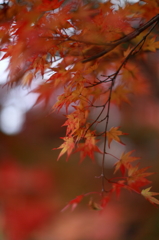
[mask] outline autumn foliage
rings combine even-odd
[[[101,189],[79,195],[69,202],[65,209],[70,205],[73,209],[81,202],[84,197],[98,195],[99,203],[90,200],[89,205],[94,209],[102,210],[114,194],[119,196],[122,189],[140,194],[153,204],[159,204],[159,200],[154,197],[159,194],[151,190],[149,176],[153,174],[148,167],[141,168],[139,163],[140,157],[136,155],[134,150],[126,152],[116,158],[116,162],[114,166],[114,175],[109,179],[104,165],[107,160],[108,150],[114,140],[119,144],[124,144],[127,133],[123,132],[119,126],[115,126],[109,129],[108,125],[110,118],[110,109],[113,104],[120,108],[124,104],[130,104],[133,99],[139,96],[150,94],[150,83],[138,64],[148,58],[149,52],[155,52],[159,47],[159,42],[156,36],[158,32],[157,26],[159,19],[159,5],[158,0],[146,0],[133,4],[127,3],[124,8],[114,9],[110,1],[105,2],[95,1],[88,3],[84,1],[33,0],[21,1],[10,0],[0,4],[0,50],[2,54],[1,60],[9,57],[9,72],[7,86],[12,87],[17,84],[30,87],[33,81],[40,78],[43,82],[32,92],[39,93],[37,104],[42,102],[46,105],[57,90],[61,91],[51,111],[59,111],[64,108],[66,109],[66,120],[63,125],[66,129],[66,136],[62,137],[63,143],[55,149],[60,149],[58,160],[66,153],[67,161],[72,153],[80,152],[80,162],[84,161],[87,156],[94,162],[96,153],[100,154],[102,159],[101,175],[97,178],[101,178]],[[90,113],[98,108],[98,114],[94,119]],[[96,128],[101,124],[105,126],[101,132]],[[98,147],[98,142],[103,142],[103,150]],[[109,189],[105,188],[109,183]]]

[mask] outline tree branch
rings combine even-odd
[[[107,45],[107,48],[103,51],[93,56],[86,59],[82,60],[82,63],[85,63],[96,59],[105,55],[109,52],[111,51],[121,44],[129,41],[141,34],[141,33],[152,25],[156,22],[158,22],[159,20],[159,14],[158,14],[155,16],[146,23],[141,26],[141,27],[137,29],[125,36],[121,38],[105,45]]]

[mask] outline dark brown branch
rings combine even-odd
[[[105,184],[105,180],[106,178],[104,172],[104,166],[105,162],[106,154],[110,154],[108,153],[107,153],[106,149],[107,137],[106,133],[108,128],[109,117],[110,111],[110,106],[112,94],[113,88],[114,83],[120,71],[124,65],[125,65],[132,55],[136,53],[136,49],[142,45],[145,41],[147,37],[155,27],[157,24],[157,22],[153,22],[153,24],[148,32],[135,46],[130,52],[126,58],[124,60],[117,70],[114,74],[113,78],[112,79],[112,83],[111,83],[109,95],[107,103],[107,112],[105,118],[106,118],[105,127],[105,131],[104,129],[105,134],[104,139],[103,153],[102,164],[102,171],[101,175],[102,183],[102,188],[101,193],[102,197],[104,196]],[[115,155],[114,157],[116,158]],[[110,155],[112,155],[111,153]]]
[[[121,38],[120,39],[107,44],[106,43],[107,47],[104,51],[103,51],[93,56],[83,60],[82,63],[85,63],[96,59],[103,56],[114,49],[121,44],[129,41],[141,34],[141,33],[152,25],[156,22],[158,22],[159,20],[159,14],[158,14],[155,16],[146,23],[142,25],[142,26],[125,36]]]

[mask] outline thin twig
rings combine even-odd
[[[109,119],[110,110],[110,106],[112,93],[113,87],[116,79],[119,73],[122,68],[126,63],[129,59],[134,53],[137,48],[144,43],[147,37],[155,27],[156,26],[158,22],[155,22],[148,32],[135,46],[129,53],[120,66],[115,73],[113,78],[112,79],[112,83],[110,87],[110,90],[107,104],[108,104],[106,116],[105,131],[105,134],[106,132],[107,132]],[[120,160],[111,154],[107,153],[106,148],[107,138],[106,134],[105,135],[104,138],[103,154],[102,163],[102,171],[101,175],[102,181],[102,188],[101,193],[102,197],[104,196],[105,188],[105,179],[108,179],[105,176],[104,169],[106,154],[112,155],[114,157],[118,160]]]

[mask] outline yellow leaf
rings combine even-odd
[[[59,159],[63,154],[67,152],[67,161],[69,157],[72,152],[74,147],[75,147],[75,145],[73,137],[65,137],[61,139],[64,139],[65,142],[64,143],[59,146],[61,147],[55,148],[52,150],[57,149],[62,149],[59,155],[57,160],[59,160]]]
[[[159,195],[159,193],[154,192],[150,192],[150,189],[153,187],[148,187],[150,188],[143,189],[141,192],[141,193],[147,200],[153,204],[158,204],[159,206],[159,200],[153,197],[154,196]]]
[[[125,168],[126,169],[130,168],[130,162],[136,161],[136,160],[140,159],[139,157],[135,157],[129,156],[135,151],[130,151],[126,153],[124,153],[122,154],[119,161],[115,164],[115,169],[114,173],[116,173],[120,168],[120,170],[122,173],[123,176],[125,172]]]
[[[122,131],[118,130],[120,127],[112,127],[109,131],[108,130],[106,134],[107,136],[108,142],[108,146],[110,149],[110,145],[112,141],[113,140],[114,140],[122,144],[125,144],[123,143],[122,143],[119,137],[121,135],[125,135],[128,133],[123,133]]]
[[[147,40],[145,46],[143,46],[143,50],[145,51],[148,50],[146,51],[156,52],[156,49],[159,49],[159,41],[155,41],[156,38],[154,37],[152,38]]]

